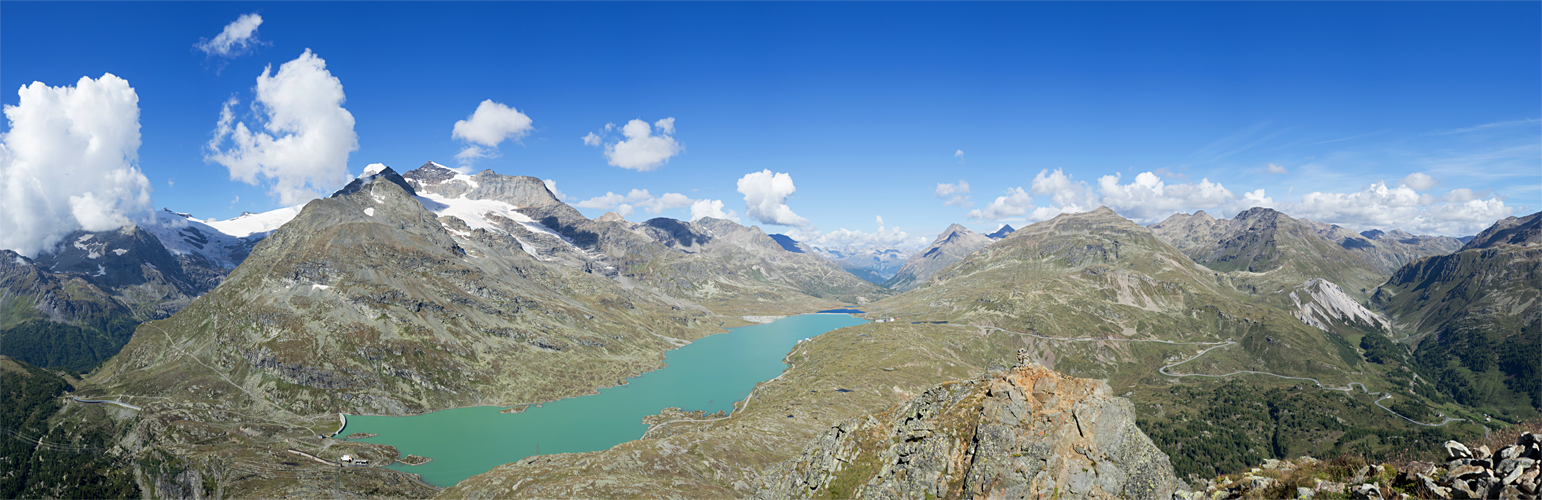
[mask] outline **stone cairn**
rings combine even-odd
[[[1194,490],[1175,492],[1174,499],[1210,499],[1268,498],[1272,496],[1293,496],[1300,499],[1322,498],[1393,499],[1431,498],[1440,499],[1503,499],[1542,500],[1542,433],[1526,433],[1520,435],[1516,443],[1494,451],[1485,446],[1469,447],[1457,441],[1448,441],[1443,446],[1447,461],[1443,466],[1426,462],[1414,462],[1404,465],[1401,471],[1389,465],[1372,465],[1361,467],[1354,476],[1340,481],[1313,479],[1311,486],[1298,486],[1291,492],[1279,481],[1298,469],[1318,467],[1321,462],[1310,457],[1302,457],[1295,460],[1270,460],[1235,479],[1226,476],[1213,481],[1203,480],[1193,484]]]

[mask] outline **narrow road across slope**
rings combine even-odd
[[[1416,425],[1431,427],[1443,426],[1452,422],[1465,421],[1466,419],[1447,417],[1441,423],[1433,424],[1416,421],[1382,405],[1381,401],[1392,398],[1391,394],[1383,392],[1370,392],[1362,382],[1351,382],[1343,387],[1327,386],[1314,378],[1284,375],[1268,372],[1248,370],[1240,370],[1220,375],[1192,373],[1174,373],[1168,370],[1174,367],[1194,360],[1213,350],[1236,344],[1236,341],[1214,342],[1180,342],[1151,339],[1085,338],[1068,338],[1047,336],[1034,333],[1016,332],[991,326],[953,325],[966,327],[991,329],[1017,335],[1057,341],[1069,341],[1148,342],[1175,345],[1213,345],[1193,356],[1161,367],[1158,371],[1165,375],[1175,377],[1197,377],[1220,378],[1243,374],[1265,375],[1285,379],[1311,381],[1316,387],[1326,390],[1352,392],[1354,386],[1358,385],[1364,394],[1381,397],[1372,402],[1378,407],[1404,420]]]
[[[70,397],[75,401],[81,403],[87,403],[96,404],[100,403],[113,404],[126,408],[138,411],[142,411],[142,408],[134,405],[113,400],[85,400],[75,396]]]

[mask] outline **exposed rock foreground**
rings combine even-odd
[[[1195,484],[1195,490],[1176,494],[1177,499],[1314,498],[1401,499],[1421,498],[1444,499],[1537,499],[1542,491],[1542,465],[1542,433],[1521,433],[1515,444],[1492,450],[1486,445],[1470,447],[1457,441],[1448,441],[1442,446],[1447,461],[1443,466],[1426,462],[1413,462],[1395,466],[1391,464],[1366,465],[1345,469],[1344,464],[1326,463],[1307,456],[1293,460],[1269,460],[1261,467],[1242,474],[1223,476],[1205,484]]]
[[[971,380],[943,383],[885,413],[849,420],[833,427],[810,444],[800,456],[767,469],[757,498],[961,498],[1171,498],[1180,484],[1168,459],[1136,425],[1130,401],[1113,395],[1104,381],[1069,377],[1026,361],[1020,352],[1018,366]]]

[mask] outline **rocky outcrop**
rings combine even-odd
[[[1305,323],[1327,332],[1334,323],[1350,324],[1382,331],[1390,331],[1390,323],[1380,315],[1365,308],[1332,282],[1321,278],[1313,278],[1299,285],[1288,294],[1296,308],[1295,316]]]
[[[1169,498],[1180,485],[1167,458],[1134,423],[1135,415],[1128,400],[1113,396],[1104,381],[1068,377],[1027,361],[1027,353],[1019,352],[1019,366],[976,379],[941,384],[886,413],[843,422],[820,436],[798,457],[771,468],[764,476],[758,498],[919,498],[923,497],[1098,498]]]

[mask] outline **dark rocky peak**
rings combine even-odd
[[[691,223],[708,232],[708,236],[719,237],[751,229],[730,220],[708,217],[704,217]]]
[[[802,244],[789,236],[782,234],[770,234],[769,236],[779,244],[785,251],[796,253],[807,253],[801,247]]]
[[[956,223],[951,225],[938,236],[936,243],[942,243],[956,241],[969,235],[979,235],[968,228]]]
[[[1002,239],[1014,232],[1015,230],[1012,226],[1005,224],[1003,226],[994,232],[986,235],[988,237],[994,239]]]
[[[682,249],[693,248],[706,244],[710,241],[710,237],[697,231],[691,224],[672,218],[659,217],[647,221],[642,224],[643,228],[650,236],[664,245]]]
[[[435,185],[453,178],[458,173],[431,161],[419,167],[403,174],[402,177],[408,180],[413,181],[421,185]]]
[[[1523,217],[1509,217],[1499,220],[1492,226],[1477,235],[1460,250],[1489,248],[1501,245],[1514,245],[1521,246],[1542,243],[1542,211]]]
[[[1364,231],[1359,234],[1364,237],[1373,240],[1378,240],[1382,238],[1386,233],[1380,230],[1372,229],[1373,230]]]
[[[40,266],[56,273],[68,273],[80,275],[98,286],[113,288],[142,284],[155,279],[155,274],[162,275],[181,289],[188,281],[177,261],[155,236],[133,224],[119,229],[98,232],[76,231],[70,234],[51,252],[39,255],[35,262]]]
[[[490,170],[485,170],[471,177],[479,185],[466,196],[473,199],[493,199],[508,202],[521,208],[530,207],[543,207],[565,204],[549,190],[541,179],[529,176],[509,176],[498,174]]]
[[[336,198],[357,192],[367,185],[379,179],[383,179],[397,185],[407,192],[411,196],[416,196],[416,191],[404,178],[389,167],[386,167],[376,172],[362,176],[352,181],[348,185],[331,195],[331,198]]]
[[[1284,214],[1274,209],[1263,207],[1254,207],[1237,214],[1232,220],[1245,221],[1253,221],[1254,223],[1263,222],[1267,223],[1277,221],[1281,216],[1290,218]]]

